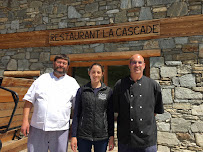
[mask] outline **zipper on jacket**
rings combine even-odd
[[[94,94],[94,99],[95,99],[94,106],[94,115],[93,124],[93,128],[92,141],[94,141],[95,127],[95,115],[96,111],[95,113],[96,109],[96,98],[99,91],[98,90],[97,94]],[[94,91],[92,92],[94,93]]]
[[[80,126],[81,125],[82,128],[83,121],[83,117],[82,115]]]

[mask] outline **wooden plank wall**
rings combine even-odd
[[[13,78],[9,77],[4,77],[3,80],[1,87],[2,86],[9,89],[14,91],[18,94],[19,98],[19,102],[14,116],[10,127],[22,126],[22,118],[24,102],[22,100],[23,97],[27,91],[29,87],[30,87],[34,80],[32,79]],[[13,110],[15,104],[14,103],[11,93],[8,92],[2,89],[0,89],[0,126],[7,125]],[[13,130],[1,135],[0,134],[0,139],[4,142],[5,142],[12,139],[14,130],[13,132]],[[31,114],[30,117],[31,119]]]
[[[160,26],[160,35],[155,36],[151,37],[150,36],[146,37],[129,38],[117,39],[119,40],[109,38],[104,40],[99,40],[97,39],[84,42],[82,40],[80,43],[88,44],[97,43],[106,43],[126,41],[135,40],[139,40],[154,39],[172,37],[190,36],[195,35],[203,35],[203,15],[201,14],[202,15],[183,16],[185,17],[167,18],[163,19],[151,20],[154,21],[159,22]],[[38,31],[28,32],[16,33],[4,34],[0,34],[0,49],[16,48],[35,47],[47,47],[52,46],[49,42],[49,36],[50,32],[74,30],[84,29],[99,28],[101,29],[107,27],[116,25],[115,23],[110,25],[91,26],[89,27],[71,28],[52,30]],[[55,45],[71,45],[78,44],[78,42],[73,42],[69,43],[65,42],[64,43],[52,44]],[[132,22],[128,23],[126,23],[118,24],[117,25],[129,24],[132,24]],[[142,22],[146,22],[146,25],[148,21],[138,21],[140,22],[135,22],[137,23]]]
[[[27,144],[28,138],[26,138],[28,137],[24,138],[20,140],[11,142],[12,143],[6,144],[6,145],[2,147],[2,152],[18,152],[27,148]]]

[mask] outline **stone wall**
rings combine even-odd
[[[129,51],[152,49],[161,49],[161,57],[150,57],[150,77],[159,82],[162,87],[163,98],[165,110],[165,114],[157,115],[158,133],[158,147],[160,152],[198,152],[203,151],[203,59],[203,35],[199,36],[180,37],[172,38],[158,39],[122,42],[123,43],[104,43],[51,47],[4,49],[0,49],[0,76],[3,75],[4,70],[39,70],[43,73],[51,71],[52,63],[50,60],[50,55],[64,53],[66,54],[79,53],[110,52]],[[85,1],[79,0],[40,0],[36,1],[30,0],[0,0],[0,33],[3,34],[53,29],[97,25],[157,19],[199,14],[203,14],[203,1],[193,0],[101,0],[89,0]]]

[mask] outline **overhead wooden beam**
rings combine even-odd
[[[143,56],[143,57],[147,57],[160,56],[161,54],[161,50],[159,49],[155,49],[153,50],[146,50],[134,51],[118,52],[110,52],[94,53],[87,53],[80,55],[82,54],[68,54],[69,57],[71,62],[74,61],[91,61],[110,60],[114,60],[129,59],[132,55],[137,54],[139,54]],[[51,55],[50,58],[51,61],[53,61],[56,55]]]
[[[160,26],[161,24],[160,32],[161,34],[159,38],[174,37],[188,36],[199,35],[203,35],[203,15],[194,15],[190,16],[180,17],[170,18],[160,19]]]
[[[0,49],[16,48],[35,47],[46,47],[60,45],[68,45],[83,44],[104,43],[119,42],[137,40],[157,39],[161,38],[174,37],[188,36],[197,35],[203,35],[203,14],[199,14],[201,15],[196,15],[180,17],[171,18],[159,19],[148,21],[129,22],[125,23],[117,24],[104,25],[74,28],[70,28],[53,30],[38,31],[28,32],[16,33],[4,34],[0,34]],[[106,29],[107,28],[115,26],[128,26],[131,24],[141,24],[146,25],[152,22],[154,22],[160,25],[160,33],[153,35],[142,35],[129,37],[124,36],[121,38],[116,38],[112,39],[112,37],[108,37],[104,39],[99,38],[97,39],[89,39],[91,40],[84,39],[80,41],[75,41],[67,42],[67,41],[55,43],[50,44],[49,42],[51,37],[51,33],[56,32],[64,32],[78,30],[76,31],[86,30],[90,30],[96,28],[101,30],[102,31]],[[130,32],[126,35],[131,34]],[[132,31],[132,29],[129,30]]]
[[[48,42],[48,36],[50,31],[34,31],[32,32],[26,32],[14,33],[4,34],[0,34],[0,49],[17,48],[35,47],[45,47],[50,46]]]
[[[19,77],[23,78],[32,77],[40,76],[40,71],[4,71],[4,74],[2,74],[6,77]]]

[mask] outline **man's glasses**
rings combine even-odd
[[[144,63],[143,61],[132,61],[129,63],[133,64],[137,64],[138,63],[140,65]]]

